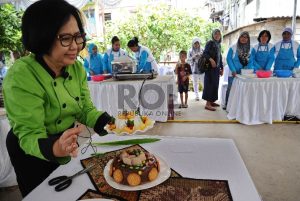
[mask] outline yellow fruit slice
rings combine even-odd
[[[134,173],[130,173],[127,178],[127,181],[130,186],[136,186],[140,184],[141,182],[141,178],[138,174]]]
[[[120,169],[116,169],[113,173],[113,177],[116,182],[118,183],[122,182],[123,178],[123,175]]]

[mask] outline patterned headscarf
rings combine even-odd
[[[201,52],[201,47],[200,49],[201,43],[201,41],[199,37],[194,37],[192,41],[192,50],[194,54]],[[198,42],[200,46],[198,47],[200,48],[194,48],[194,44],[197,42]]]
[[[249,60],[250,54],[250,37],[248,32],[245,31],[241,33],[238,39],[237,46],[237,50],[239,59],[242,65],[245,66],[247,65]],[[244,35],[246,35],[248,38],[248,42],[245,44],[240,43],[240,38]]]
[[[93,49],[96,45],[94,43],[90,43],[88,46],[88,50],[89,54],[91,57],[94,56],[95,56],[93,52]]]

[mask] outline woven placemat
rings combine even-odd
[[[151,201],[156,200],[165,201],[169,200],[176,201],[233,201],[231,194],[229,189],[228,182],[223,180],[204,180],[200,179],[180,178],[170,178],[162,184],[148,189],[142,190],[140,194],[139,201]]]
[[[207,180],[184,178],[169,178],[168,180],[161,184],[155,187],[141,191],[138,200],[141,201],[155,201],[153,200],[168,201],[170,200],[175,201],[231,201],[233,200],[229,189],[228,182],[223,180]],[[104,195],[100,192],[88,189],[79,199],[87,199],[104,198],[108,198],[115,201],[123,201],[124,199],[115,198],[111,195]]]
[[[135,201],[137,201],[139,197],[140,191],[122,191],[115,189],[108,185],[103,175],[104,169],[109,160],[112,159],[122,152],[122,151],[130,149],[140,149],[146,151],[144,148],[139,145],[134,145],[129,147],[128,147],[110,152],[105,153],[105,155],[101,156],[95,156],[85,159],[81,160],[81,165],[85,168],[93,164],[96,164],[96,167],[88,173],[89,177],[91,180],[96,189],[97,189],[103,194],[107,196],[111,196],[120,200]],[[171,177],[182,177],[176,171],[172,170],[171,173]]]
[[[89,189],[78,198],[78,200],[91,199],[101,198],[104,199],[109,199],[113,201],[121,201],[120,199],[114,198],[110,196],[106,196],[102,194],[98,191],[92,190],[93,189]]]

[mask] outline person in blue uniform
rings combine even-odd
[[[299,43],[293,40],[292,39],[293,32],[291,28],[288,27],[283,30],[282,35],[282,40],[276,43],[273,48],[274,48],[275,55],[274,70],[293,70],[294,68],[298,68],[300,64],[300,50]]]
[[[139,73],[149,73],[154,71],[157,72],[158,66],[156,61],[150,50],[146,47],[142,45],[140,45],[137,37],[135,37],[129,41],[127,45],[135,54],[135,57],[137,61],[137,68],[136,72]]]
[[[269,43],[269,42],[271,39],[271,34],[268,30],[264,30],[260,32],[259,35],[257,39],[259,43],[255,45],[252,49],[251,54],[252,59],[253,57],[253,64],[255,71],[258,70],[270,70],[274,62],[275,57],[274,54],[273,44]]]
[[[228,85],[226,93],[226,104],[227,106],[228,99],[230,92],[233,80],[236,75],[241,73],[241,69],[253,69],[253,63],[251,55],[250,37],[248,32],[245,31],[240,34],[237,43],[230,47],[228,51],[226,60],[228,65],[231,72],[231,75],[229,75],[228,80]]]
[[[219,76],[222,75],[223,71],[223,65],[221,51],[221,32],[219,29],[215,29],[212,33],[212,40],[208,41],[206,44],[203,54],[206,59],[210,62],[210,67],[205,73],[204,82],[204,86],[202,98],[207,101],[206,102],[205,108],[206,110],[215,111],[215,107],[219,107],[220,105],[214,102],[218,100]]]
[[[7,114],[11,128],[6,138],[7,149],[16,174],[19,187],[23,198],[48,177],[58,166],[67,163],[78,154],[77,139],[82,127],[75,127],[75,121],[95,129],[95,133],[106,134],[104,127],[112,118],[106,112],[98,111],[91,101],[90,94],[87,84],[87,75],[81,63],[76,60],[78,54],[84,47],[86,42],[82,19],[79,10],[64,0],[42,0],[34,3],[27,8],[22,18],[22,40],[24,47],[32,53],[15,61],[8,71],[3,83],[4,101]]]
[[[125,56],[127,55],[126,51],[120,48],[120,41],[118,37],[116,36],[114,36],[111,41],[112,45],[112,47],[108,49],[104,55],[103,60],[103,66],[104,72],[108,73],[112,73],[112,67],[111,62],[113,62],[116,58],[120,57]]]
[[[96,45],[93,43],[92,43],[88,45],[88,51],[89,55],[84,59],[84,66],[87,71],[90,75],[96,75],[106,73],[103,68],[103,60],[102,55],[98,53],[98,49]]]

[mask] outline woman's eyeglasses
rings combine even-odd
[[[77,33],[73,35],[70,34],[66,34],[58,35],[57,38],[60,42],[63,47],[67,47],[71,45],[74,39],[77,45],[83,44],[86,40],[85,35],[86,37],[86,33]]]

